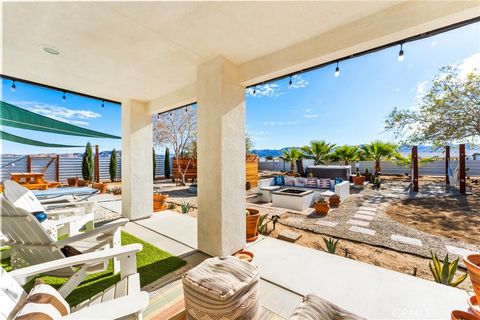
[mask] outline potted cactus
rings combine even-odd
[[[355,176],[352,177],[354,185],[361,186],[363,186],[365,181],[365,177],[360,175],[360,174],[358,171]]]
[[[340,202],[340,197],[336,194],[334,194],[329,197],[329,206],[332,207],[337,207],[339,206],[341,201]]]
[[[317,214],[321,214],[326,215],[329,211],[330,207],[328,202],[327,202],[325,198],[321,197],[316,201],[315,200],[314,207],[315,211]]]

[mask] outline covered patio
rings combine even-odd
[[[228,255],[245,248],[245,89],[273,80],[320,66],[332,69],[332,77],[337,61],[342,68],[342,61],[375,49],[403,44],[403,49],[408,56],[408,42],[430,33],[440,32],[480,17],[480,5],[473,1],[382,1],[340,2],[8,2],[3,4],[3,75],[54,87],[63,92],[81,93],[107,100],[120,102],[122,110],[122,215],[131,220],[128,231],[177,255],[185,255],[197,250],[208,256]],[[376,267],[270,239],[262,239],[250,246],[255,255],[263,280],[297,296],[314,292],[358,314],[371,318],[448,318],[450,309],[465,309],[466,293]],[[198,224],[152,215],[152,116],[197,102],[198,108]],[[169,235],[165,230],[173,221],[176,226]],[[46,53],[53,48],[57,54]]]

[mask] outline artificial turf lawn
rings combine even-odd
[[[140,281],[142,287],[179,268],[185,265],[185,261],[168,253],[125,232],[121,233],[122,245],[135,243],[139,243],[143,245],[143,250],[137,253],[137,269],[140,275]],[[120,280],[120,274],[113,275],[113,266],[111,261],[106,271],[89,275],[84,280],[66,299],[70,306],[74,306],[113,285]],[[42,276],[42,278],[46,283],[58,288],[69,279],[49,276]],[[8,271],[11,269],[9,265],[9,259],[4,259],[1,263],[3,268]],[[33,287],[34,279],[27,283],[24,287],[27,292]]]

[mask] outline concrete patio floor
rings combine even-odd
[[[304,294],[314,293],[355,313],[370,319],[449,319],[453,309],[467,310],[467,296],[465,291],[410,276],[375,266],[267,237],[263,237],[247,246],[255,255],[254,261],[259,267],[262,280],[261,289],[262,305],[286,318],[288,318]],[[126,231],[138,237],[187,260],[192,267],[209,257],[196,251],[196,218],[169,211],[164,211],[149,218],[127,224]]]

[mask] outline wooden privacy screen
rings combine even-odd
[[[246,181],[249,182],[251,187],[256,187],[258,184],[258,155],[246,155]],[[185,176],[186,182],[197,178],[197,164],[196,159],[191,159],[190,163],[186,172]],[[173,175],[175,179],[180,179],[181,176],[178,170],[177,160],[173,157]],[[189,159],[179,159],[179,164],[183,173],[188,163]]]

